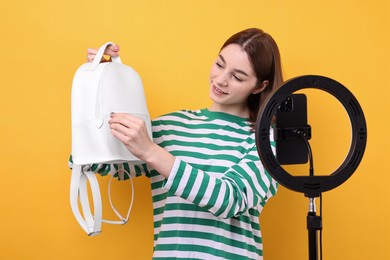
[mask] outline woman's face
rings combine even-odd
[[[257,86],[257,79],[251,63],[246,52],[238,44],[231,44],[222,49],[212,66],[210,74],[210,98],[212,99],[213,103],[210,109],[214,111],[224,112],[244,117],[248,117],[249,109],[248,111],[247,100],[249,95],[257,93],[261,91]]]

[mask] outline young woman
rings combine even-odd
[[[265,170],[259,158],[255,142],[254,127],[260,105],[274,89],[283,83],[280,56],[277,45],[271,36],[259,29],[252,28],[237,33],[228,39],[222,47],[211,69],[210,76],[210,97],[213,102],[209,109],[193,110],[183,110],[164,115],[153,120],[153,141],[149,139],[143,120],[131,115],[116,113],[111,116],[110,125],[113,135],[123,142],[129,151],[146,163],[142,165],[125,164],[122,166],[134,176],[144,175],[150,178],[153,199],[154,217],[154,259],[262,259],[262,239],[259,221],[259,215],[268,200],[276,193],[277,184]],[[98,173],[116,172],[117,165],[92,165]],[[118,56],[119,46],[112,46],[107,49],[106,54],[113,56]],[[92,61],[97,50],[89,49],[88,60]]]

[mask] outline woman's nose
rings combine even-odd
[[[227,86],[228,82],[228,77],[226,73],[221,73],[221,74],[217,76],[216,81],[216,83],[220,86]]]

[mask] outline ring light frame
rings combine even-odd
[[[323,76],[311,75],[306,75],[294,78],[287,81],[278,89],[273,93],[260,109],[256,125],[256,143],[258,152],[261,160],[264,166],[274,179],[284,186],[294,191],[305,193],[306,196],[311,198],[318,197],[321,193],[335,188],[347,180],[353,173],[361,162],[365,149],[367,137],[367,133],[366,124],[363,112],[358,102],[351,92],[340,83],[332,79]],[[276,110],[287,97],[296,91],[311,88],[322,90],[331,94],[343,105],[349,116],[352,130],[352,138],[349,151],[343,163],[334,172],[327,176],[293,176],[283,169],[277,160],[272,150],[270,140],[270,131],[273,117],[274,117]]]

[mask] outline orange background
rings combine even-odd
[[[340,187],[323,194],[323,233],[324,259],[340,260],[371,259],[389,259],[390,209],[389,176],[387,167],[389,140],[386,133],[389,128],[389,30],[390,5],[388,0],[270,1],[182,1],[174,0],[122,1],[59,1],[38,0],[34,1],[7,1],[2,4],[0,47],[2,51],[0,108],[1,128],[0,157],[3,175],[0,182],[0,231],[0,259],[151,259],[153,243],[152,214],[150,189],[146,178],[135,179],[135,202],[129,222],[126,226],[103,225],[103,233],[96,237],[87,237],[76,221],[69,206],[69,189],[70,173],[67,164],[71,141],[70,122],[70,94],[73,75],[78,66],[85,62],[87,48],[99,46],[107,41],[117,42],[121,47],[122,61],[137,70],[142,77],[152,118],[177,109],[207,107],[210,103],[208,96],[208,76],[210,67],[222,44],[231,34],[249,27],[259,27],[273,35],[280,48],[286,78],[309,74],[325,75],[345,85],[356,96],[366,116],[368,135],[367,148],[361,164],[352,177]],[[303,195],[281,187],[277,196],[268,203],[261,217],[266,260],[307,259],[307,242],[306,219],[308,200]],[[319,91],[307,91],[309,106],[309,122],[313,128],[313,147],[316,173],[330,174],[342,161],[348,150],[350,135],[348,119],[340,104],[327,94]],[[114,198],[120,209],[124,209],[128,201],[129,183],[116,183]],[[293,171],[301,172],[306,166],[292,166]],[[102,178],[100,184],[105,193],[107,180]],[[105,200],[104,215],[111,216]]]

